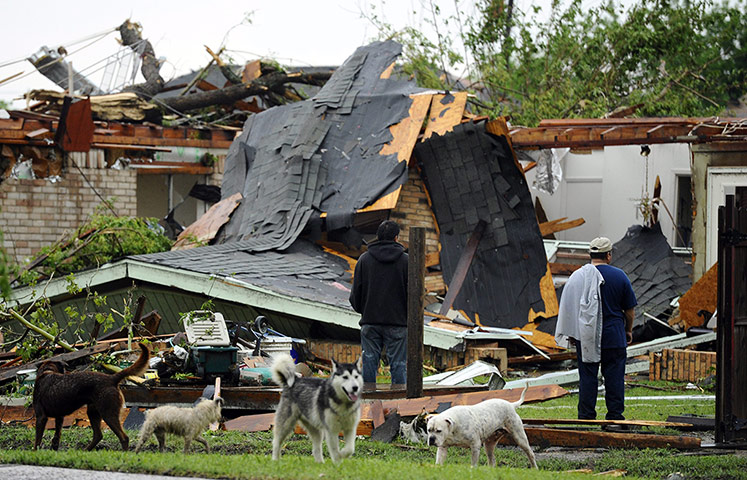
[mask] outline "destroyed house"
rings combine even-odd
[[[293,337],[357,340],[358,316],[347,303],[354,261],[384,218],[396,219],[404,229],[400,238],[406,245],[408,227],[423,227],[427,230],[428,302],[448,293],[446,285],[453,285],[446,309],[437,303],[426,316],[425,342],[427,346],[463,352],[469,337],[493,343],[500,339],[517,346],[519,352],[541,353],[521,336],[501,329],[478,332],[450,321],[456,311],[461,324],[489,327],[522,327],[557,313],[557,302],[527,184],[508,141],[505,123],[468,119],[465,93],[439,93],[418,88],[410,81],[394,78],[391,67],[402,49],[395,42],[380,42],[358,49],[312,99],[269,109],[250,117],[229,150],[225,162],[221,202],[184,233],[208,229],[214,244],[190,249],[184,236],[172,252],[135,256],[78,276],[82,285],[91,282],[99,288],[107,288],[116,303],[133,282],[147,295],[149,309],[157,309],[171,329],[179,313],[197,308],[209,297],[228,319],[252,320],[258,314],[266,315],[275,329]],[[14,296],[20,304],[30,301],[32,292],[25,289]],[[81,299],[69,298],[55,306],[56,310]]]
[[[629,169],[630,151],[637,155],[641,145],[651,145],[653,165],[670,165],[657,153],[670,146],[693,157],[692,205],[696,213],[692,236],[696,278],[706,262],[702,241],[716,226],[705,218],[715,203],[701,201],[722,185],[699,181],[718,169],[731,171],[743,164],[742,128],[727,119],[617,119],[547,120],[538,128],[508,127],[504,121],[473,118],[466,108],[466,92],[437,92],[421,89],[395,75],[391,67],[401,48],[393,42],[382,42],[358,49],[318,93],[308,100],[274,107],[251,116],[226,153],[220,202],[184,232],[171,252],[133,257],[80,275],[80,283],[108,290],[113,301],[121,303],[134,283],[148,298],[148,306],[164,315],[164,332],[180,330],[179,315],[211,299],[226,318],[248,321],[261,314],[267,316],[276,329],[295,337],[357,341],[358,317],[347,301],[354,262],[384,218],[396,219],[403,228],[400,240],[407,244],[409,227],[426,228],[426,345],[463,352],[471,345],[507,344],[522,353],[539,352],[525,340],[551,348],[557,304],[553,280],[571,273],[562,255],[564,240],[548,239],[562,230],[579,225],[585,238],[606,234],[606,224],[596,218],[619,219],[619,211],[604,209],[611,204],[633,209],[620,200],[622,189],[604,188],[598,212],[564,223],[561,217],[578,215],[572,196],[584,206],[596,205],[594,193],[584,189],[584,175],[565,178],[560,202],[545,202],[554,220],[546,221],[532,204],[533,162],[518,161],[513,154],[571,148],[568,158],[604,171],[599,180],[640,190],[640,179],[624,176]],[[662,248],[624,247],[616,257],[631,275],[642,306],[637,323],[641,323],[644,312],[658,317],[691,282],[687,258],[665,245],[673,234],[667,229]],[[162,131],[164,136],[192,130],[136,125],[118,127],[112,122],[108,129],[127,128],[132,133]],[[58,293],[57,311],[83,299],[67,297],[62,282],[46,291]],[[201,141],[190,137],[211,135],[227,148],[227,132],[198,130],[179,141]],[[164,171],[171,165],[133,161],[139,175],[149,169]],[[106,145],[107,126],[96,123],[93,146]],[[27,305],[33,291],[20,289],[14,298]],[[24,135],[50,136],[55,129],[36,134],[26,121]],[[167,139],[140,148],[167,149]],[[490,327],[520,328],[530,332],[510,333]],[[587,261],[582,246],[574,263]],[[211,245],[193,248],[195,239]]]

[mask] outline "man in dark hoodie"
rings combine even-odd
[[[363,353],[363,373],[364,383],[375,384],[382,348],[385,346],[390,365],[392,384],[406,384],[407,306],[408,256],[403,245],[397,242],[400,229],[396,222],[387,220],[378,225],[377,240],[368,245],[367,251],[360,256],[355,268],[353,284],[350,296],[350,302],[355,311],[361,314],[361,342]]]

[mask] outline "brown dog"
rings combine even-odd
[[[62,366],[58,362],[50,361],[43,362],[38,369],[33,394],[33,406],[36,418],[36,434],[34,450],[40,446],[48,418],[55,418],[55,432],[51,446],[54,451],[58,449],[64,417],[85,405],[93,432],[93,438],[86,450],[92,450],[102,439],[101,422],[102,418],[119,439],[123,450],[128,450],[129,440],[120,423],[120,415],[124,400],[118,385],[128,376],[141,375],[147,370],[150,354],[146,346],[140,342],[141,355],[134,364],[114,374],[86,371],[64,374]]]

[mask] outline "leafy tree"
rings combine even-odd
[[[455,83],[442,73],[458,66],[464,66],[469,87],[478,94],[473,103],[478,111],[494,115],[510,115],[514,124],[535,125],[543,118],[601,117],[628,106],[640,116],[715,116],[746,93],[747,86],[747,4],[745,0],[717,3],[706,0],[640,0],[625,8],[618,1],[610,0],[598,7],[586,8],[580,0],[552,1],[547,18],[541,16],[541,6],[524,13],[512,5],[514,0],[475,0],[477,15],[466,16],[463,4],[458,5],[457,12],[445,19],[431,2],[432,20],[428,20],[436,34],[429,37],[421,27],[412,26],[397,32],[375,15],[369,16],[382,35],[400,40],[405,47],[406,72],[414,75],[421,85],[432,88],[456,88]],[[451,25],[451,33],[444,32]]]
[[[21,273],[20,279],[22,283],[32,284],[40,278],[63,275],[82,270],[96,267],[125,256],[166,251],[171,248],[172,242],[163,233],[155,218],[124,217],[107,214],[111,209],[111,199],[107,204],[101,205],[85,224],[78,228],[70,238],[43,248],[36,257],[39,261],[32,260],[30,264],[34,268]]]

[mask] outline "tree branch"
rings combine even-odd
[[[181,97],[173,97],[162,99],[158,102],[171,109],[183,112],[213,105],[230,105],[237,101],[253,95],[267,95],[274,92],[284,96],[285,84],[290,83],[298,83],[321,86],[330,78],[334,71],[311,73],[298,72],[288,73],[277,71],[260,77],[250,83],[229,86],[221,89],[196,93]]]
[[[141,34],[142,27],[138,24],[126,20],[118,29],[122,39],[122,44],[130,47],[137,52],[141,43],[144,42],[141,57],[142,62],[141,67],[141,72],[146,81],[145,83],[132,86],[125,90],[145,95],[149,99],[162,90],[165,83],[159,72],[160,68],[160,64],[155,55],[154,49],[149,41],[142,39]]]

